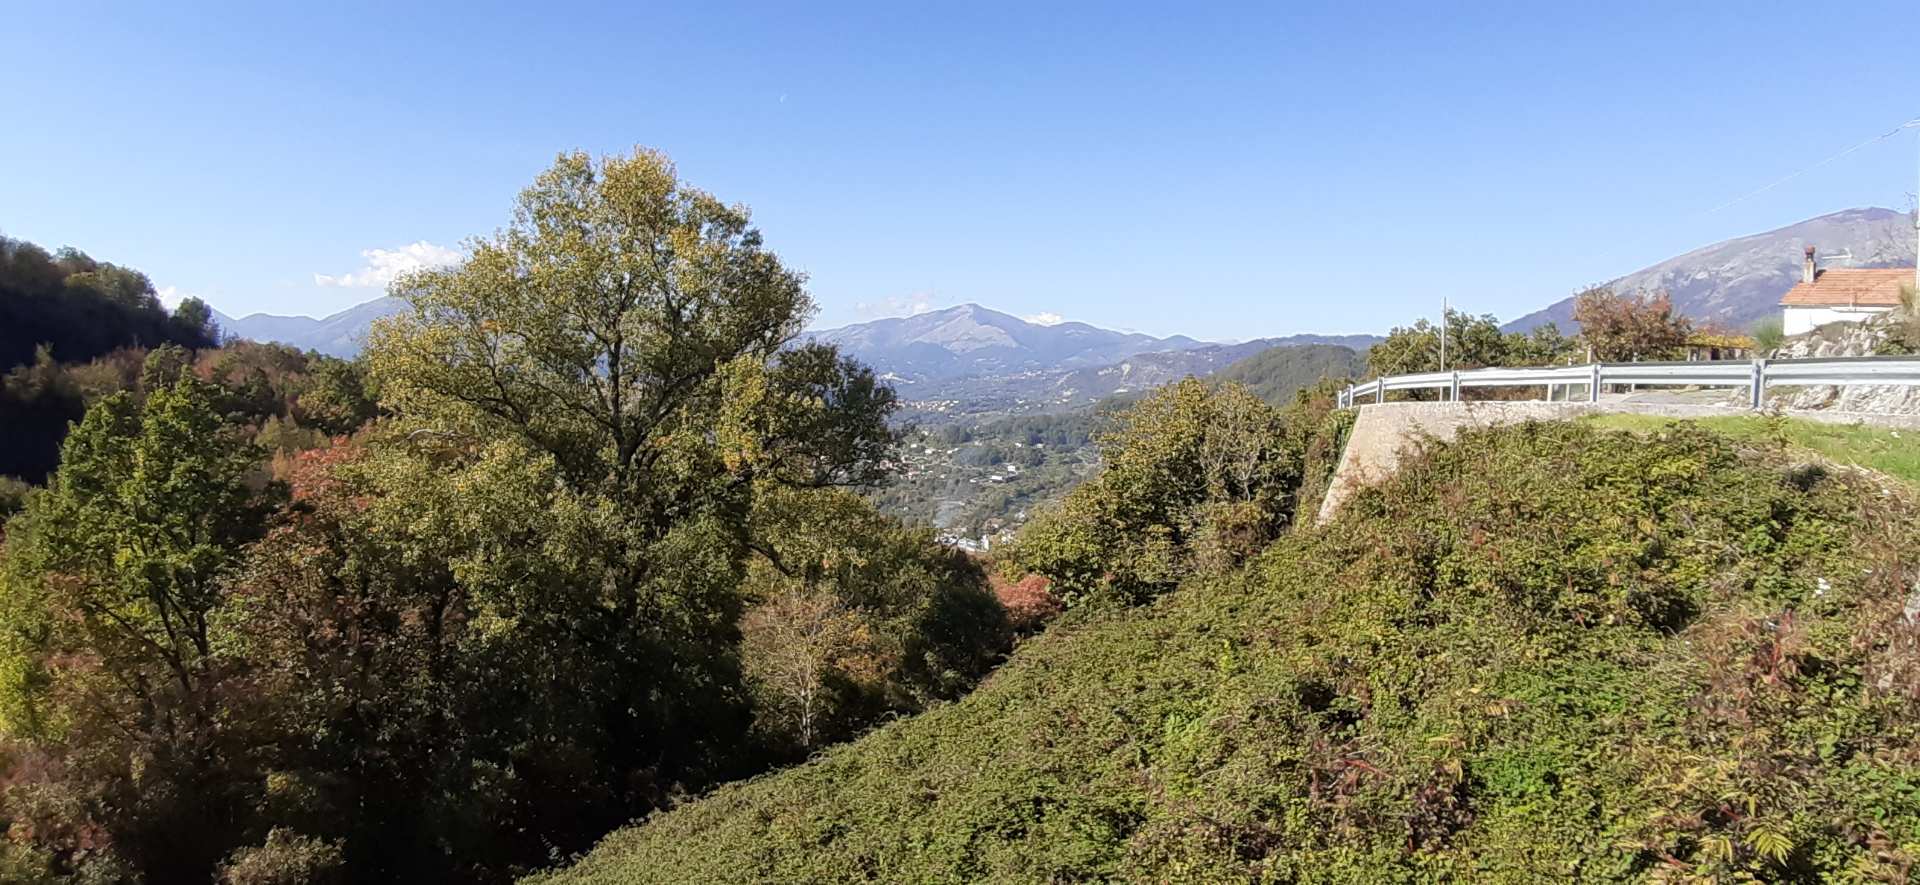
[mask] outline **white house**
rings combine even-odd
[[[1855,322],[1899,307],[1901,286],[1914,280],[1913,268],[1820,268],[1816,266],[1815,247],[1807,246],[1805,252],[1802,280],[1782,298],[1784,334],[1791,335],[1805,333],[1819,326],[1835,322]]]

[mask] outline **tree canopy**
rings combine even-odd
[[[1675,313],[1670,297],[1664,292],[1641,296],[1617,294],[1607,289],[1594,288],[1582,292],[1575,297],[1574,318],[1581,326],[1581,336],[1595,361],[1611,362],[1678,359],[1693,327],[1689,319]]]
[[[1157,391],[1120,415],[1117,427],[1100,437],[1103,471],[1040,514],[1022,532],[1011,555],[1021,568],[1048,577],[1055,592],[1074,602],[1100,598],[1138,601],[1162,593],[1199,568],[1217,570],[1233,565],[1278,535],[1294,514],[1309,441],[1330,401],[1306,392],[1286,412],[1268,404],[1235,381],[1215,386],[1190,378]]]
[[[464,265],[405,277],[393,290],[411,309],[378,328],[362,363],[343,363],[271,345],[124,348],[84,364],[58,363],[47,349],[6,383],[36,397],[50,390],[85,408],[45,489],[28,492],[0,547],[0,832],[0,879],[35,881],[504,881],[586,847],[610,828],[726,779],[745,776],[966,690],[1001,658],[1011,629],[978,563],[881,514],[857,491],[887,480],[897,441],[892,390],[829,347],[792,345],[812,308],[800,277],[765,247],[745,212],[681,183],[665,157],[645,150],[619,157],[562,156],[522,194],[511,226],[473,244]],[[144,279],[104,270],[80,282],[139,301]]]
[[[94,259],[71,247],[52,254],[31,243],[0,236],[0,369],[33,362],[36,347],[47,346],[58,360],[80,363],[122,347],[151,347],[171,342],[191,348],[211,346],[217,337],[210,308],[198,299],[188,298],[169,314],[145,273]]]

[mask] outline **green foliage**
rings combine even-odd
[[[120,349],[83,364],[59,364],[49,348],[39,348],[34,363],[14,368],[0,388],[0,418],[8,422],[11,432],[0,440],[0,471],[37,483],[58,463],[59,446],[71,422],[78,421],[87,407],[115,393],[129,393],[138,400],[150,391],[167,388],[189,375],[210,381],[217,389],[216,407],[225,419],[273,435],[266,447],[289,451],[316,446],[358,428],[378,414],[361,367],[357,364],[274,344],[234,341],[224,347],[196,352],[172,343],[148,350]]]
[[[1261,548],[1284,524],[1300,474],[1301,450],[1288,444],[1280,412],[1235,383],[1213,388],[1192,378],[1158,390],[1121,416],[1117,428],[1101,438],[1104,465],[1100,474],[1068,495],[1060,505],[1041,514],[1021,533],[1014,556],[1022,568],[1048,577],[1059,595],[1071,602],[1101,595],[1139,601],[1167,590],[1196,567],[1225,566]]]
[[[1544,324],[1529,333],[1501,333],[1497,318],[1491,315],[1475,317],[1452,309],[1447,311],[1447,332],[1445,344],[1445,369],[1468,369],[1492,366],[1535,366],[1562,363],[1576,356],[1575,342],[1562,336],[1552,323]],[[1381,376],[1442,370],[1440,330],[1424,318],[1407,327],[1395,327],[1384,341],[1367,351],[1367,367],[1371,375]],[[1433,397],[1434,391],[1414,391],[1414,398]]]
[[[23,508],[28,494],[32,489],[31,485],[14,477],[0,476],[0,525],[6,519]]]
[[[780,749],[808,750],[857,732],[886,715],[917,711],[932,701],[954,699],[987,672],[1011,642],[1007,615],[988,592],[985,572],[968,557],[935,542],[931,529],[906,527],[880,514],[863,499],[846,491],[769,488],[756,500],[754,522],[760,559],[750,567],[745,591],[756,602],[743,621],[743,663],[757,702],[758,730]]]
[[[1210,378],[1217,383],[1239,383],[1266,402],[1277,406],[1291,402],[1299,391],[1311,388],[1328,379],[1344,381],[1364,374],[1367,362],[1361,353],[1335,345],[1302,345],[1270,348],[1225,367]]]
[[[1770,316],[1755,322],[1750,329],[1749,335],[1754,340],[1757,350],[1757,355],[1763,357],[1771,355],[1783,345],[1785,336],[1783,319],[1776,316]]]
[[[210,310],[198,299],[187,299],[171,314],[162,306],[149,279],[141,272],[97,261],[77,250],[64,249],[52,254],[32,243],[0,237],[0,370],[30,362],[37,347],[48,346],[61,361],[83,362],[124,347],[147,348],[170,342],[192,349],[214,346]]]
[[[1330,528],[1292,532],[1238,573],[1194,579],[1147,608],[1078,612],[1023,645],[993,679],[959,702],[892,725],[792,771],[732,786],[609,838],[581,863],[538,882],[1000,881],[1906,881],[1920,855],[1920,796],[1912,772],[1920,747],[1914,623],[1902,614],[1919,527],[1913,503],[1852,475],[1814,471],[1782,451],[1683,427],[1643,438],[1570,423],[1471,431],[1415,454],[1386,485],[1359,493]]]
[[[28,497],[26,509],[9,523],[0,579],[0,736],[74,751],[41,772],[67,774],[48,783],[25,779],[0,795],[5,814],[59,812],[53,831],[77,827],[104,808],[119,808],[117,852],[151,875],[209,868],[232,836],[237,796],[209,785],[230,760],[214,618],[222,600],[221,581],[233,571],[240,547],[257,536],[276,492],[251,481],[258,453],[215,412],[216,389],[190,377],[153,392],[138,406],[127,393],[112,395],[93,406],[63,445],[61,469],[46,492]],[[80,864],[85,854],[61,862]]]
[[[196,299],[187,299],[170,315],[159,301],[148,278],[137,271],[99,262],[71,248],[52,254],[32,244],[0,236],[0,372],[7,374],[0,398],[0,473],[37,483],[53,470],[68,424],[79,420],[88,405],[109,393],[135,387],[120,355],[152,348],[171,348],[173,353],[215,345],[210,308]]]
[[[262,845],[240,850],[221,868],[219,882],[223,885],[316,885],[342,881],[343,856],[339,846],[276,827],[270,832]]]
[[[307,383],[294,394],[294,411],[302,422],[325,434],[342,435],[350,433],[373,419],[377,413],[377,394],[373,392],[360,364],[327,357],[314,358]]]
[[[786,347],[811,308],[798,278],[764,249],[742,210],[680,185],[664,157],[644,152],[602,161],[568,155],[523,194],[517,224],[475,247],[469,264],[403,281],[413,311],[382,329],[364,367],[264,344],[123,350],[83,366],[58,364],[48,351],[7,378],[23,401],[92,406],[63,444],[57,473],[9,523],[0,560],[0,879],[33,881],[501,881],[566,853],[688,791],[755,772],[891,717],[959,696],[1000,659],[1010,628],[975,562],[880,514],[853,491],[885,479],[899,438],[887,425],[893,391],[828,347]],[[798,660],[803,682],[832,694],[796,731],[782,671]],[[99,268],[76,283],[138,307],[144,279]]]
[[[1581,419],[1601,427],[1647,433],[1670,430],[1683,423],[1703,427],[1730,437],[1782,444],[1813,453],[1833,463],[1868,468],[1920,487],[1920,435],[1910,430],[1893,429],[1857,424],[1839,424],[1778,416],[1728,415],[1678,421],[1657,416],[1616,413],[1595,415]]]
[[[524,653],[543,656],[532,685],[575,684],[579,692],[539,721],[535,739],[575,747],[589,770],[574,776],[611,787],[573,810],[579,828],[547,834],[569,844],[664,801],[674,783],[704,781],[743,763],[740,728],[748,718],[733,649],[757,492],[770,487],[823,487],[877,482],[896,438],[885,426],[893,395],[867,370],[820,346],[784,349],[811,307],[798,278],[763,247],[744,210],[683,185],[664,156],[644,151],[599,160],[566,154],[521,195],[515,225],[474,245],[464,266],[417,274],[395,285],[413,310],[377,327],[366,358],[399,430],[471,461],[473,470],[545,474],[547,485],[519,486],[495,521],[447,537],[474,570],[460,580],[513,621]],[[474,509],[455,498],[419,503],[426,513]],[[531,463],[508,469],[491,459],[511,456]]]
[[[1315,520],[1338,466],[1357,413],[1352,409],[1338,409],[1338,394],[1345,385],[1330,379],[1298,393],[1283,415],[1291,444],[1302,452],[1302,468],[1299,486],[1295,494],[1294,524],[1310,523]]]

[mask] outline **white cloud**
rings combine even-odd
[[[458,251],[425,241],[420,241],[393,249],[368,248],[360,253],[367,261],[366,265],[356,271],[338,275],[314,273],[314,284],[325,287],[364,288],[384,288],[400,275],[417,270],[444,266],[458,263],[462,257]]]
[[[172,285],[168,285],[158,289],[156,293],[159,300],[169,310],[176,308],[183,300],[189,297],[200,297],[193,293],[183,291]]]
[[[1065,322],[1065,317],[1055,312],[1043,312],[1022,317],[1027,322],[1043,326],[1052,326]]]
[[[929,292],[919,292],[908,295],[891,297],[875,302],[862,302],[855,305],[855,312],[864,319],[874,319],[886,317],[913,316],[933,310],[933,295]]]

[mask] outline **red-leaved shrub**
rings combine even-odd
[[[1050,580],[1040,574],[1029,574],[1014,583],[995,576],[991,581],[993,591],[1007,612],[1010,624],[1016,632],[1024,634],[1036,632],[1064,609],[1063,603],[1052,593]]]

